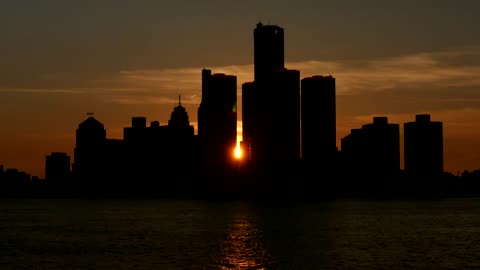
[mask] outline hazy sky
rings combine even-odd
[[[165,125],[180,93],[191,122],[196,122],[201,93],[201,68],[208,67],[215,73],[222,72],[238,76],[239,102],[242,83],[253,80],[253,29],[258,22],[279,25],[285,29],[285,51],[286,67],[301,70],[301,77],[315,75],[333,75],[337,80],[337,141],[340,149],[340,140],[352,129],[371,122],[373,116],[388,116],[390,122],[400,124],[402,135],[404,122],[413,121],[417,113],[430,113],[433,121],[444,121],[445,169],[451,172],[480,169],[480,37],[478,27],[480,23],[480,1],[459,0],[455,1],[380,1],[375,0],[313,1],[302,0],[290,1],[209,1],[187,0],[166,1],[86,0],[79,1],[57,0],[1,0],[0,8],[0,164],[44,177],[45,156],[54,151],[67,152],[72,158],[75,144],[75,130],[91,111],[106,126],[108,138],[122,138],[122,128],[130,125],[131,116],[146,116],[148,122],[158,120]]]

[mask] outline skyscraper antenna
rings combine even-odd
[[[178,105],[181,106],[181,95],[178,95],[178,100],[179,98]]]

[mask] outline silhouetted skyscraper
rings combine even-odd
[[[76,145],[74,151],[74,159],[73,172],[75,175],[85,179],[100,177],[100,173],[104,171],[105,159],[106,131],[103,124],[98,121],[94,117],[90,116],[84,121],[80,123],[76,131]]]
[[[373,124],[368,124],[361,126],[365,133],[366,146],[367,146],[365,154],[366,159],[370,161],[372,166],[370,171],[374,173],[376,172],[388,174],[397,173],[400,171],[400,147],[399,128],[399,124],[388,123],[388,117],[373,117]]]
[[[373,123],[369,124],[363,125],[361,129],[352,129],[352,133],[341,139],[341,152],[347,167],[352,170],[357,170],[360,175],[365,172],[373,176],[397,175],[400,171],[400,151],[399,124],[394,124],[388,123],[388,117],[373,117]]]
[[[253,127],[255,119],[254,103],[255,101],[254,97],[255,93],[255,82],[247,82],[242,85],[242,148],[244,155],[245,160],[251,160],[251,144],[253,133]]]
[[[202,91],[201,102],[199,106],[197,115],[198,121],[198,136],[201,138],[205,137],[205,132],[208,131],[208,128],[205,129],[204,126],[209,126],[208,107],[209,102],[210,104],[211,96],[210,98],[211,92],[208,86],[210,78],[212,74],[211,70],[203,68],[202,71]]]
[[[253,99],[254,111],[255,115],[253,125],[251,147],[252,145],[252,161],[259,163],[295,162],[300,160],[300,71],[282,68],[273,70],[269,73],[260,81],[255,82]]]
[[[336,140],[336,101],[335,97],[336,93],[335,79],[331,76],[314,76],[301,79],[301,116],[302,160],[308,163],[324,167],[321,169],[330,169],[337,156]]]
[[[86,120],[79,124],[78,128],[76,131],[76,146],[81,148],[85,147],[89,147],[93,148],[97,146],[100,146],[104,144],[106,139],[106,131],[103,124],[93,117],[91,116],[86,119]]]
[[[284,68],[284,29],[275,25],[264,25],[259,22],[254,30],[254,80],[257,81],[267,73],[275,69]]]
[[[431,122],[429,114],[418,114],[415,122],[409,122],[404,124],[404,160],[405,170],[409,175],[416,176],[430,176],[441,175],[443,172],[443,126],[442,122]]]
[[[236,146],[237,128],[237,77],[232,75],[226,75],[221,73],[212,75],[210,70],[202,69],[202,100],[198,111],[199,139],[202,149],[201,155],[206,155],[206,161],[210,161],[214,164],[219,164],[233,161],[233,152]]]
[[[65,181],[69,178],[70,174],[70,157],[66,153],[60,152],[52,152],[51,154],[46,156],[45,175],[46,180],[51,181]]]
[[[285,69],[284,64],[284,29],[276,25],[264,25],[259,22],[254,30],[254,81],[242,84],[242,98],[243,110],[242,118],[243,124],[243,138],[248,157],[255,163],[265,165],[272,165],[280,161],[296,161],[300,159],[300,71]]]
[[[198,152],[198,148],[193,125],[190,125],[189,116],[185,108],[181,103],[181,98],[179,95],[179,101],[177,106],[173,110],[170,118],[168,122],[168,138],[164,146],[164,151],[161,150],[155,154],[163,156],[164,163],[169,165],[165,168],[171,172],[175,172],[177,183],[170,183],[172,187],[176,186],[185,189],[186,187],[182,186],[185,180],[192,181],[191,177],[196,171]]]

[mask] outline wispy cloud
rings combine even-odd
[[[0,93],[20,93],[41,94],[81,94],[86,92],[84,90],[74,89],[39,89],[19,88],[0,88]]]
[[[285,67],[300,70],[302,78],[314,75],[333,75],[337,81],[337,96],[345,96],[376,95],[380,92],[386,92],[385,99],[397,95],[401,96],[407,102],[409,98],[424,97],[434,102],[457,103],[478,101],[480,95],[470,89],[480,87],[480,48],[472,48],[465,50],[442,52],[421,53],[390,58],[360,61],[316,61],[288,62]],[[201,96],[201,68],[191,68],[155,70],[140,70],[120,71],[113,79],[116,85],[122,84],[129,87],[121,93],[114,88],[106,94],[111,95],[111,102],[122,103],[154,103],[171,102],[179,94],[185,97],[184,101],[192,104],[199,103]],[[236,75],[240,94],[241,84],[253,80],[253,65],[208,66],[214,73],[223,73]]]
[[[420,88],[427,86],[428,88],[439,87],[455,87],[480,86],[480,49],[470,49],[466,51],[460,51],[429,53],[422,53],[391,58],[365,61],[323,62],[317,61],[289,63],[289,65],[302,71],[302,76],[310,76],[317,73],[324,74],[332,74],[337,80],[337,86],[338,94],[342,95],[355,94],[356,92],[375,91],[416,87]]]
[[[170,69],[154,70],[139,70],[121,71],[115,76],[111,76],[108,80],[102,79],[97,81],[105,86],[108,91],[102,90],[102,94],[108,102],[123,104],[170,104],[178,100],[178,95],[182,95],[182,103],[189,104],[200,104],[201,98],[201,86],[202,82],[201,73],[202,67],[197,68]],[[221,73],[233,75],[237,76],[237,88],[240,96],[241,94],[241,86],[244,82],[253,81],[253,65],[240,65],[220,66],[206,67],[214,73]],[[124,87],[118,92],[114,85],[123,85]],[[94,86],[98,89],[98,84]]]
[[[333,75],[336,79],[337,85],[338,107],[349,114],[389,113],[415,111],[424,109],[455,108],[476,108],[480,106],[480,49],[475,47],[448,51],[420,53],[389,58],[358,61],[320,61],[316,60],[286,63],[287,68],[300,70],[302,78],[314,75]],[[86,83],[89,87],[38,88],[34,89],[22,88],[0,88],[0,92],[30,93],[37,94],[84,94],[110,104],[129,105],[156,104],[174,104],[181,94],[183,104],[198,105],[201,100],[201,67],[192,67],[188,68],[149,70],[123,70],[116,73],[102,74]],[[253,80],[253,64],[243,65],[218,66],[206,67],[216,73],[223,73],[237,76],[239,96],[241,96],[241,84]],[[59,74],[49,74],[49,78],[59,79]]]
[[[174,95],[168,96],[141,95],[136,96],[134,95],[126,95],[110,94],[105,97],[105,101],[110,103],[126,105],[131,105],[154,104],[175,104],[179,102],[178,96]],[[182,104],[200,104],[200,97],[195,95],[186,96],[182,95],[181,100]]]

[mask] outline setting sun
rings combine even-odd
[[[238,145],[237,145],[234,151],[234,157],[237,159],[241,159],[242,157],[242,151],[240,146]]]

